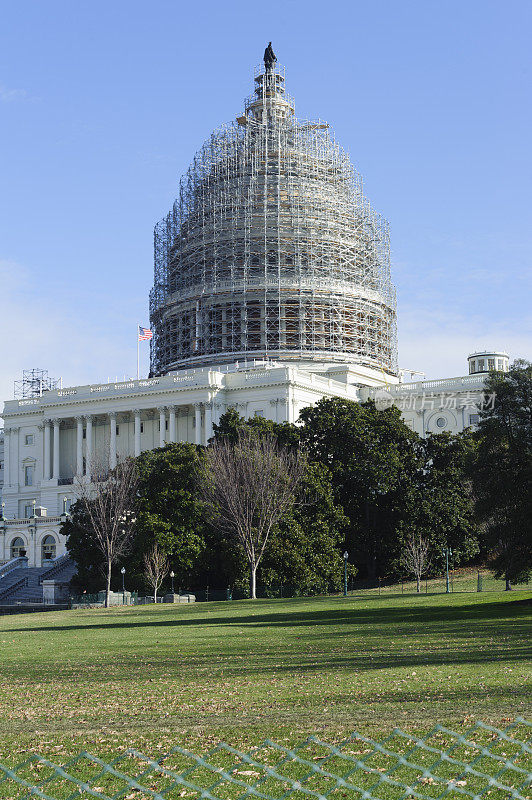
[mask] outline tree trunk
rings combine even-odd
[[[155,586],[154,591],[154,602],[156,605],[157,601],[157,589]]]
[[[417,593],[420,593],[420,576],[417,575],[416,577],[417,587]]]
[[[256,599],[256,574],[257,566],[252,564],[251,569],[251,599]]]
[[[511,581],[510,576],[509,578],[508,572],[505,576],[505,591],[510,591],[512,590]]]
[[[112,565],[110,560],[108,560],[107,565],[107,578],[106,591],[105,606],[107,609],[110,605],[110,595],[111,573],[111,569]]]

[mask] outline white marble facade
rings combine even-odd
[[[133,455],[180,440],[205,445],[213,433],[213,425],[229,407],[235,407],[243,417],[261,416],[280,422],[297,422],[301,410],[324,397],[341,397],[360,402],[372,397],[382,407],[393,404],[400,408],[406,423],[422,436],[443,431],[458,432],[477,423],[479,410],[492,400],[484,394],[485,373],[449,379],[402,383],[383,373],[354,365],[262,362],[185,370],[150,379],[73,387],[46,392],[40,397],[7,401],[4,407],[4,440],[0,437],[3,518],[0,522],[0,564],[18,555],[20,547],[26,550],[30,566],[42,566],[43,559],[65,554],[64,537],[60,534],[61,518],[76,497],[76,482],[90,480],[90,465],[114,467],[119,457]]]
[[[4,406],[3,505],[3,518],[0,524],[0,564],[17,556],[21,547],[26,551],[30,566],[39,566],[53,543],[56,558],[65,552],[65,544],[60,532],[61,516],[75,499],[77,482],[90,479],[90,465],[97,469],[104,465],[115,466],[118,458],[163,446],[167,442],[185,441],[205,445],[213,433],[213,426],[228,407],[234,407],[246,418],[258,415],[277,421],[296,421],[302,408],[314,403],[322,396],[339,396],[358,400],[358,388],[323,372],[314,372],[279,363],[262,363],[187,370],[151,379],[65,388],[44,393],[42,397],[7,401]],[[368,370],[353,376],[378,383]]]

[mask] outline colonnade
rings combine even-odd
[[[102,414],[94,415],[89,414],[75,417],[76,425],[76,441],[75,478],[80,479],[84,477],[89,478],[95,467],[94,462],[94,429],[95,415],[101,420]],[[61,439],[60,434],[61,424],[69,418],[44,419],[43,481],[61,480],[60,470],[61,460]],[[134,444],[132,456],[138,457],[141,452],[141,419],[143,412],[153,414],[154,409],[135,409],[129,412],[110,411],[105,414],[108,420],[109,430],[108,465],[112,470],[117,464],[117,419],[126,416],[133,417],[134,427]],[[158,443],[154,446],[161,446],[178,441],[178,430],[177,421],[180,414],[188,417],[190,406],[180,407],[172,405],[157,407],[159,422]],[[218,416],[223,405],[210,402],[193,404],[194,412],[194,442],[198,445],[206,445],[213,434],[213,424],[215,409]],[[85,438],[85,455],[83,451],[83,442]]]

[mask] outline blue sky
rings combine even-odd
[[[0,356],[0,397],[12,397],[12,382],[23,368],[44,367],[70,385],[133,375],[136,369],[136,323],[148,324],[147,297],[152,279],[152,228],[171,206],[179,178],[210,131],[241,113],[243,97],[251,92],[252,73],[269,39],[287,72],[287,85],[299,116],[327,119],[363,177],[368,198],[390,222],[394,281],[398,290],[400,364],[434,377],[464,374],[469,351],[494,347],[508,350],[513,358],[532,356],[530,297],[532,241],[531,210],[531,55],[532,3],[528,0],[437,0],[350,2],[182,2],[121,0],[2,2],[0,8],[0,305],[4,331]]]

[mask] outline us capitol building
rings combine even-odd
[[[326,122],[298,120],[292,98],[286,93],[284,72],[268,47],[263,65],[255,71],[253,92],[236,120],[214,132],[198,153],[180,183],[178,196],[168,215],[155,227],[154,284],[150,294],[151,372],[146,379],[62,388],[35,370],[19,398],[4,403],[4,436],[0,440],[2,515],[0,522],[0,565],[26,555],[29,567],[53,566],[66,552],[60,525],[76,495],[76,483],[90,481],[96,465],[114,467],[119,458],[182,440],[206,446],[221,415],[232,406],[244,417],[260,416],[280,422],[297,422],[300,411],[324,397],[338,397],[360,402],[372,397],[383,406],[394,403],[400,407],[406,423],[422,436],[430,432],[459,431],[478,422],[486,373],[492,369],[508,370],[508,355],[494,351],[470,355],[468,376],[404,384],[397,362],[395,290],[391,280],[388,226],[363,195],[361,180]]]

